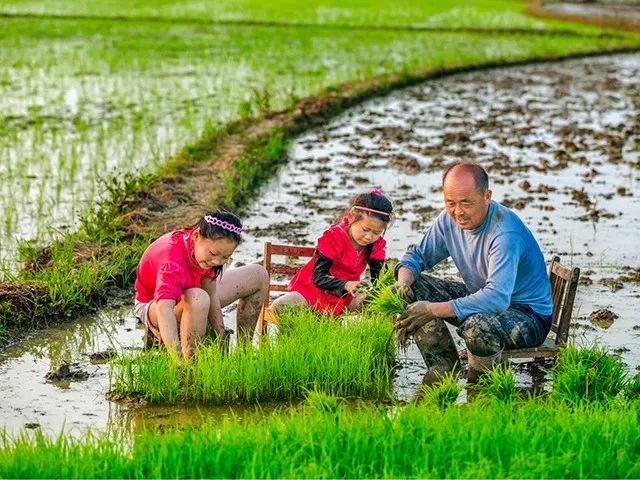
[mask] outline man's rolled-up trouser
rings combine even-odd
[[[513,304],[506,310],[497,314],[472,314],[463,320],[453,317],[445,320],[457,327],[458,334],[465,340],[467,348],[472,354],[483,357],[493,355],[503,350],[533,347],[538,346],[543,343],[549,331],[551,322],[547,322],[538,316],[526,305]],[[412,286],[417,301],[443,302],[466,296],[470,294],[463,283],[441,279],[422,273]],[[434,326],[425,325],[425,333],[434,332],[444,332],[440,326]],[[451,340],[446,338],[439,339],[433,338],[434,343],[441,342],[445,345],[452,345]],[[444,325],[442,320],[437,320],[433,323]]]

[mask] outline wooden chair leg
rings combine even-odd
[[[257,323],[256,329],[258,333],[260,336],[264,335],[266,329],[266,325],[265,320],[264,318],[266,309],[265,305],[263,305],[260,312]]]

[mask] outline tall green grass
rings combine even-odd
[[[640,402],[606,405],[596,403],[574,407],[551,401],[529,400],[515,403],[481,402],[443,409],[424,404],[391,409],[362,405],[356,408],[335,398],[313,394],[305,407],[279,412],[266,419],[238,423],[232,420],[194,428],[138,431],[131,439],[122,435],[90,434],[76,440],[63,434],[51,439],[37,432],[32,440],[27,434],[13,438],[3,437],[0,441],[0,476],[5,478],[359,478],[637,478],[640,474]]]
[[[624,393],[634,391],[627,372],[619,357],[610,355],[606,347],[596,345],[580,348],[570,343],[559,354],[554,366],[551,370],[552,386],[552,395],[572,405],[576,405],[585,402],[608,402]]]
[[[508,402],[516,400],[518,391],[516,385],[513,367],[506,365],[498,365],[481,375],[477,383],[473,388],[478,392],[479,396],[493,399],[504,402]]]
[[[111,390],[117,395],[138,396],[152,402],[172,403],[182,401],[205,402],[217,404],[291,399],[303,397],[307,390],[314,389],[336,395],[376,398],[388,393],[394,356],[394,343],[388,341],[392,326],[384,317],[370,314],[355,320],[341,322],[332,316],[317,314],[310,310],[293,309],[279,314],[280,330],[276,338],[265,340],[257,346],[243,344],[225,355],[217,344],[201,345],[190,360],[181,363],[163,350],[126,354],[112,362],[110,369]]]

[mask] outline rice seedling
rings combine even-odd
[[[194,401],[218,404],[275,400],[289,400],[302,397],[308,389],[343,396],[378,397],[387,393],[390,385],[390,376],[394,357],[392,346],[386,341],[392,326],[380,316],[365,315],[357,322],[346,322],[342,324],[332,316],[317,314],[309,309],[290,309],[279,315],[280,328],[278,336],[274,340],[255,346],[247,344],[240,345],[227,355],[217,344],[201,345],[190,360],[180,363],[166,354],[164,350],[126,354],[112,362],[110,370],[111,389],[117,395],[135,395],[152,402],[173,403],[177,401]]]
[[[395,264],[385,264],[382,269],[376,282],[368,286],[363,290],[367,296],[365,300],[366,309],[373,312],[390,316],[403,312],[405,308],[405,303],[402,298],[391,288],[395,281],[394,268]]]
[[[441,377],[440,381],[434,384],[421,386],[422,396],[422,401],[429,404],[436,405],[441,408],[447,408],[455,403],[462,389],[462,388],[459,384],[459,379],[457,373],[452,370]]]
[[[515,381],[514,370],[510,365],[499,365],[483,373],[479,378],[477,384],[473,387],[481,397],[491,398],[503,402],[509,402],[514,401],[517,397],[517,390]]]
[[[584,348],[579,348],[574,345],[567,345],[559,354],[555,364],[551,370],[552,386],[552,395],[574,405],[584,402],[591,402],[595,401],[606,402],[613,399],[625,390],[629,381],[624,367],[620,359],[609,354],[606,347],[595,345]]]
[[[314,395],[301,407],[278,412],[263,420],[255,419],[240,423],[232,419],[182,429],[138,430],[133,437],[119,432],[86,434],[78,439],[65,434],[50,438],[38,431],[13,438],[0,434],[0,475],[4,478],[147,478],[151,477],[168,478],[301,478],[314,477],[347,478],[450,477],[454,478],[553,477],[634,478],[640,475],[640,453],[637,446],[640,423],[640,406],[638,402],[604,405],[597,403],[572,408],[562,403],[529,399],[516,403],[475,403],[442,409],[432,405],[409,405],[389,411],[365,404],[354,407],[330,397]]]
[[[636,399],[640,398],[640,372],[637,373],[630,379],[625,387],[624,392],[625,396],[630,399]]]
[[[367,307],[372,310],[389,316],[401,313],[405,310],[405,302],[390,286],[386,286],[378,291],[376,295],[372,297]]]

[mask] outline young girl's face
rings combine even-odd
[[[368,215],[362,215],[357,221],[355,215],[349,213],[349,233],[353,242],[358,246],[364,247],[375,242],[384,233],[386,226],[385,222]]]
[[[194,257],[199,266],[206,269],[225,264],[229,259],[235,250],[238,244],[231,239],[225,238],[210,239],[202,236],[197,229],[194,233]]]

